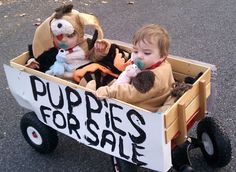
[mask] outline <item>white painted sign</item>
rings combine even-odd
[[[170,143],[165,144],[164,129],[164,121],[163,114],[159,113],[153,113],[140,110],[128,105],[112,99],[99,100],[90,92],[80,89],[76,89],[43,79],[25,72],[18,70],[4,64],[5,71],[10,89],[17,102],[22,106],[35,112],[39,120],[58,131],[67,135],[86,145],[109,154],[137,164],[144,167],[159,171],[166,171],[170,169],[171,165],[171,148]]]

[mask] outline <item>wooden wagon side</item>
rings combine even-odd
[[[122,114],[118,110],[116,115],[121,119],[119,122],[124,121],[124,124],[120,123],[120,127],[129,132],[130,126],[127,122],[127,114],[123,116],[123,112],[137,112],[144,120],[147,125],[140,125],[149,137],[146,137],[147,140],[138,148],[144,148],[140,160],[147,163],[147,168],[160,171],[168,171],[172,165],[178,170],[184,166],[188,167],[191,166],[189,158],[189,145],[191,149],[200,147],[209,165],[213,165],[216,167],[222,167],[227,165],[231,159],[231,146],[230,141],[226,133],[221,128],[217,121],[210,117],[205,117],[206,109],[206,102],[211,103],[207,97],[214,98],[214,85],[214,74],[215,70],[214,65],[206,64],[201,62],[174,56],[169,56],[167,59],[171,65],[173,70],[174,78],[179,81],[183,81],[187,77],[194,77],[199,76],[193,85],[191,89],[186,92],[172,105],[167,110],[154,113],[127,103],[114,99],[107,99],[112,105],[117,104],[123,109]],[[9,72],[7,76],[11,91],[20,105],[34,111],[40,122],[43,122],[41,112],[36,113],[42,104],[37,104],[37,100],[32,99],[32,94],[26,94],[30,87],[32,90],[32,85],[29,81],[29,76],[35,75],[44,85],[49,84],[54,88],[58,87],[63,90],[69,86],[74,91],[83,97],[81,108],[86,106],[85,94],[92,94],[82,87],[74,83],[57,77],[51,76],[24,66],[29,57],[29,53],[25,52],[9,62],[12,67],[5,65],[5,73]],[[102,136],[101,132],[109,128],[113,134],[116,134],[121,141],[118,143],[126,144],[121,147],[122,151],[114,152],[99,145],[93,148],[100,150],[113,156],[121,158],[121,152],[125,149],[130,150],[130,143],[135,146],[128,136],[123,138],[103,123],[106,121],[98,116],[95,121],[103,128],[97,132]],[[188,138],[188,131],[196,121],[200,121],[197,126],[197,132],[198,138]],[[118,41],[112,41],[128,52],[131,52],[131,45]],[[72,133],[68,134],[68,126],[65,130],[59,131],[89,146],[92,147],[87,141],[83,140],[76,139]],[[80,124],[86,124],[86,111],[75,117],[78,120],[84,121]],[[55,124],[51,123],[52,115],[47,115],[49,122],[47,125],[59,132]],[[50,104],[49,96],[44,96],[40,99],[46,105]],[[206,141],[206,145],[213,142],[217,142],[217,146],[211,145],[211,152],[209,153],[208,146],[203,145]],[[87,131],[85,126],[79,133],[86,136]],[[62,108],[61,116],[68,113],[67,108]],[[99,113],[108,115],[106,106]],[[132,150],[128,161],[135,163],[132,158]],[[22,88],[20,89],[14,85],[18,81]],[[58,96],[58,92],[54,92],[53,96]],[[75,112],[81,107],[76,107]],[[203,142],[202,139],[209,138]],[[121,150],[119,145],[117,150]],[[127,139],[127,142],[122,141]]]
[[[206,98],[210,95],[211,87],[211,71],[210,67],[205,66],[193,63],[175,56],[170,56],[167,60],[171,63],[175,79],[180,81],[184,80],[185,77],[189,76],[193,77],[197,76],[201,72],[203,72],[202,76],[194,83],[192,88],[185,93],[177,102],[166,111],[164,112],[165,126],[166,130],[165,131],[166,143],[174,139],[175,144],[180,144],[184,142],[187,136],[187,132],[191,125],[194,121],[199,120],[203,118],[206,110]],[[82,87],[74,83],[55,77],[48,75],[46,75],[43,73],[23,66],[29,57],[28,52],[26,52],[21,55],[11,60],[10,64],[13,67],[38,76],[42,78],[46,79],[69,86],[73,88],[82,88]],[[121,42],[114,42],[128,51],[130,51],[130,44],[125,44]]]
[[[165,135],[167,143],[172,140],[175,144],[179,144],[183,143],[186,139],[188,130],[194,122],[199,120],[203,118],[205,114],[206,108],[206,100],[209,96],[211,91],[211,71],[210,67],[207,67],[192,63],[173,56],[167,60],[171,63],[173,70],[175,79],[182,81],[185,77],[190,76],[195,77],[201,72],[203,73],[193,85],[193,87],[189,90],[182,96],[179,98],[177,102],[166,111],[164,112],[165,120],[165,129],[166,127]]]
[[[10,65],[14,68],[20,70],[20,71],[24,71],[31,74],[35,75],[44,79],[50,80],[54,82],[68,86],[69,86],[75,89],[78,88],[84,88],[79,85],[69,81],[62,79],[61,78],[49,75],[45,75],[47,74],[41,72],[24,66],[29,57],[29,52],[25,52],[20,55],[14,58],[10,61]]]

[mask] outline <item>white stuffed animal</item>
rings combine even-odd
[[[65,62],[66,58],[66,51],[63,49],[59,49],[58,53],[56,57],[56,61],[54,63],[50,68],[50,69],[46,71],[46,73],[51,75],[58,76],[63,76],[65,72],[71,72],[73,70],[73,66],[69,64],[68,64]]]
[[[130,83],[132,78],[136,76],[140,71],[141,73],[141,71],[136,64],[132,64],[132,65],[127,66],[124,71],[120,74],[118,78],[114,83],[115,84],[119,84]]]

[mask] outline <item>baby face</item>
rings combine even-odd
[[[146,69],[159,62],[159,61],[163,59],[160,56],[160,51],[157,45],[157,43],[152,43],[145,41],[141,41],[134,45],[133,48],[132,57],[134,61],[138,59],[139,60],[143,63],[144,66],[143,69]]]
[[[61,34],[57,36],[54,37],[54,42],[56,45],[58,47],[66,50],[74,47],[77,45],[77,33],[75,31],[71,34]]]

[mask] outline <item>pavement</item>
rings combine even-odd
[[[235,171],[236,164],[235,155],[236,134],[235,129],[236,117],[235,112],[236,74],[236,53],[235,49],[236,39],[236,17],[235,13],[236,9],[235,0],[227,0],[223,1],[219,0],[167,0],[163,1],[159,0],[147,0],[143,1],[139,0],[130,1],[126,0],[108,0],[104,1],[98,0],[83,0],[77,1],[73,0],[74,8],[82,12],[95,14],[101,21],[105,34],[106,38],[114,39],[130,43],[133,32],[144,24],[151,23],[157,23],[165,27],[168,31],[171,37],[171,44],[170,53],[175,55],[208,63],[213,64],[217,67],[217,75],[215,81],[217,93],[214,105],[215,109],[211,115],[220,121],[231,139],[232,149],[232,160],[226,167],[219,169],[213,169],[206,164],[199,149],[194,150],[191,154],[191,160],[196,171],[207,172],[215,171],[220,172],[231,172]],[[0,0],[0,65],[0,75],[1,79],[0,86],[1,90],[0,113],[0,172],[15,172],[22,171],[27,172],[48,171],[53,172],[55,171],[60,172],[64,171],[71,172],[109,172],[113,170],[110,163],[110,156],[106,154],[87,147],[64,135],[59,134],[59,145],[53,153],[48,155],[43,155],[36,152],[28,145],[22,136],[19,125],[22,115],[28,111],[20,107],[12,96],[8,87],[2,64],[9,64],[9,60],[27,50],[27,45],[32,43],[32,39],[36,28],[35,24],[44,20],[59,6],[66,1],[56,0]],[[143,168],[138,171],[147,172],[152,171]],[[195,130],[190,133],[195,136]]]

